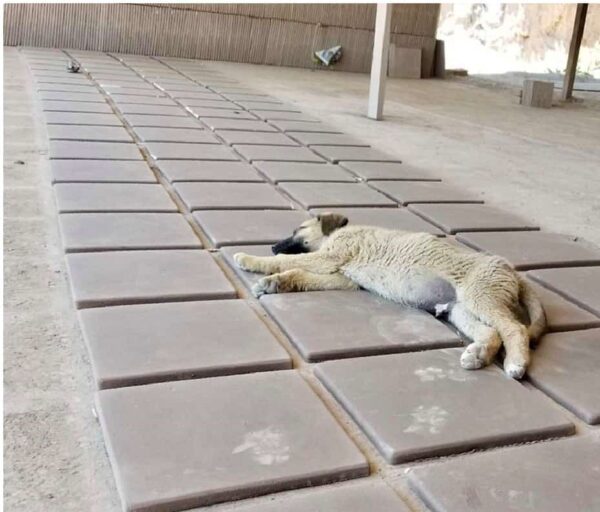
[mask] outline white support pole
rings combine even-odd
[[[393,4],[383,3],[378,3],[377,5],[375,29],[372,62],[370,82],[368,110],[368,117],[372,119],[378,120],[382,119],[386,80],[388,67],[388,59],[391,23]]]

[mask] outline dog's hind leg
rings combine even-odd
[[[359,288],[353,281],[343,275],[338,273],[328,274],[316,274],[300,269],[294,269],[261,278],[252,288],[252,292],[257,298],[265,294],[307,291],[340,290],[355,290]]]
[[[279,254],[275,256],[254,256],[243,253],[236,253],[233,258],[239,268],[247,271],[266,274],[272,274],[296,269],[300,269],[319,274],[331,274],[337,272],[339,265],[323,254],[318,252],[291,255],[285,254]]]
[[[480,368],[491,364],[501,346],[501,340],[497,330],[479,321],[462,303],[457,303],[451,309],[447,320],[462,333],[470,338],[473,342],[467,346],[461,357],[461,367],[471,370]]]

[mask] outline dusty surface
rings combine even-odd
[[[67,284],[48,170],[45,129],[33,102],[28,75],[14,48],[5,50],[5,352],[5,507],[12,511],[118,511],[120,507],[98,425],[92,413],[93,388],[89,366]],[[581,235],[600,244],[598,195],[600,186],[597,172],[600,156],[597,140],[600,124],[597,110],[580,105],[544,111],[523,109],[508,92],[455,82],[419,81],[392,81],[389,86],[386,122],[375,122],[364,119],[368,81],[366,76],[232,64],[213,63],[211,67],[222,69],[246,83],[298,104],[304,112],[324,119],[380,149],[398,155],[408,163],[437,171],[453,183],[484,196],[486,200],[536,221],[546,229]],[[405,498],[402,466],[387,471],[386,477]],[[376,471],[383,467],[376,454],[368,453]],[[367,446],[360,431],[351,435],[361,447]],[[332,399],[327,404],[339,419],[342,415]],[[347,431],[357,428],[342,419]]]

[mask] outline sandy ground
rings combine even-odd
[[[60,243],[46,157],[47,147],[43,123],[34,105],[28,75],[14,49],[6,49],[4,66],[5,294],[4,370],[5,444],[5,510],[35,512],[113,512],[121,509],[98,426],[92,413],[93,389],[89,364],[70,297]],[[599,159],[598,134],[600,130],[599,111],[582,104],[547,111],[521,108],[509,92],[457,82],[392,80],[389,87],[385,122],[373,122],[364,117],[368,80],[367,76],[220,63],[210,63],[246,83],[290,101],[296,101],[302,109],[370,142],[373,146],[402,157],[407,163],[427,168],[495,204],[540,222],[544,228],[583,236],[600,244]]]

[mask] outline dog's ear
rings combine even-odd
[[[335,230],[345,226],[348,224],[348,218],[342,215],[334,213],[324,213],[317,216],[317,218],[320,222],[323,235],[328,236]]]

